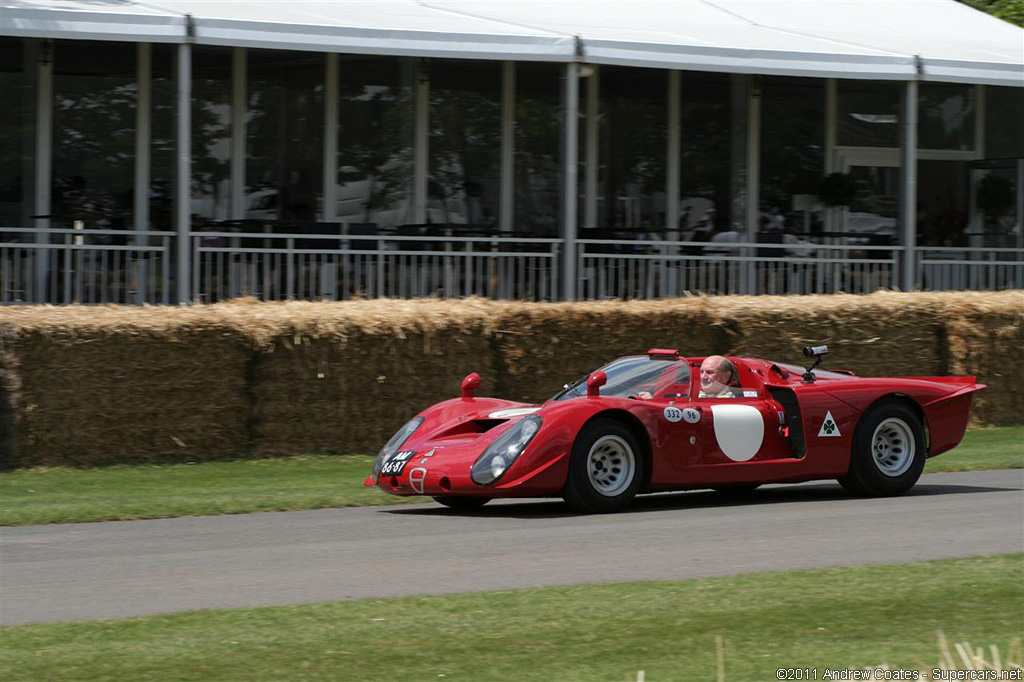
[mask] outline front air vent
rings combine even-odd
[[[473,420],[468,420],[455,425],[446,431],[436,434],[433,438],[440,439],[449,439],[453,438],[472,439],[508,421],[507,419],[477,419]]]
[[[479,433],[484,433],[505,423],[509,420],[506,419],[479,419],[471,421],[477,428]]]

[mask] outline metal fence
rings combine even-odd
[[[999,290],[1024,288],[1024,248],[977,248],[929,247],[916,250],[918,287],[924,290]]]
[[[596,240],[578,239],[577,299],[645,299],[697,293],[718,294],[759,294],[864,293],[897,286],[901,251],[891,246],[817,245],[805,243],[794,245],[768,245],[757,243],[730,243]]]
[[[249,295],[268,300],[297,299],[337,300],[386,297],[407,298],[433,296],[451,298],[471,296],[539,301],[557,299],[562,240],[485,237],[465,238],[415,236],[355,236],[210,232],[193,234],[192,292],[197,301],[210,302]]]
[[[553,238],[275,234],[256,232],[196,232],[191,234],[187,268],[178,270],[177,238],[173,232],[138,233],[115,230],[46,230],[44,240],[32,229],[0,228],[0,303],[165,304],[176,302],[177,272],[188,272],[192,300],[209,303],[246,296],[267,300],[342,300],[356,298],[467,297],[539,301],[561,300],[564,240]],[[758,294],[865,293],[898,286],[903,251],[900,247],[839,244],[772,244],[581,239],[576,241],[574,294],[577,299],[646,299],[695,294]],[[921,290],[1024,289],[1024,248],[916,248],[917,284]]]
[[[25,303],[78,304],[170,304],[174,299],[170,283],[174,232],[145,232],[145,244],[124,243],[135,234],[119,230],[50,229],[45,231],[46,242],[37,242],[39,231],[16,228],[0,228],[0,304]]]

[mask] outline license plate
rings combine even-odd
[[[398,476],[403,472],[406,465],[416,453],[416,451],[401,451],[397,453],[382,466],[381,473],[382,476]]]

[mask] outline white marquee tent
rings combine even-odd
[[[1024,87],[1024,31],[953,0],[689,0],[624,2],[501,0],[315,0],[286,2],[257,0],[0,0],[0,36],[176,43],[405,56],[595,63],[754,74],[954,82]]]

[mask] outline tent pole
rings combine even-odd
[[[53,100],[53,58],[54,44],[52,40],[44,39],[37,41],[37,116],[35,196],[35,213],[36,243],[49,245],[50,239],[52,200],[51,192],[52,182]],[[46,292],[50,254],[49,249],[37,249],[35,267],[34,300],[38,303],[46,303],[48,299]]]
[[[900,155],[901,164],[900,220],[903,254],[900,281],[900,288],[904,291],[912,291],[916,285],[915,262],[916,238],[917,172],[917,120],[918,80],[906,81],[904,86],[901,121],[902,127]],[[919,67],[921,60],[917,58]]]
[[[177,237],[177,301],[179,305],[186,304],[191,301],[193,292],[190,291],[190,248],[191,244],[190,231],[190,187],[191,165],[190,151],[191,133],[191,43],[184,43],[177,46],[177,103],[177,116],[174,208]]]
[[[500,184],[499,213],[499,232],[504,233],[512,233],[514,229],[515,175],[515,111],[516,89],[516,63],[512,61],[503,61],[501,117]]]
[[[562,226],[563,248],[563,299],[567,301],[575,301],[576,275],[577,201],[578,151],[578,115],[579,103],[578,80],[578,66],[575,61],[565,64],[564,91],[564,108],[563,141],[564,145],[563,162],[563,215]]]

